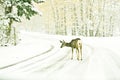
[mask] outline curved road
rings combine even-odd
[[[45,40],[50,44],[47,44],[51,46],[50,49],[47,50],[47,51],[40,53],[39,54],[34,56],[18,62],[8,65],[4,66],[5,67],[0,67],[0,73],[13,72],[24,72],[28,73],[39,72],[48,72],[49,70],[49,74],[51,71],[59,70],[57,69],[62,69],[65,65],[67,62],[68,61],[70,60],[71,53],[71,49],[69,48],[59,48],[60,45],[58,44],[57,46],[56,43],[58,43],[59,40],[55,39],[51,39],[51,40],[47,38],[42,38]],[[84,56],[84,52],[86,51],[88,51],[86,52],[90,54],[92,50],[92,48],[88,45],[84,45],[83,48],[83,54]],[[90,57],[86,57],[84,58],[88,58]]]

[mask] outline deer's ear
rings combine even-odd
[[[60,40],[60,43],[64,42]]]

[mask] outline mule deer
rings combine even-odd
[[[70,47],[72,48],[72,55],[71,59],[73,59],[73,55],[74,49],[76,49],[77,59],[78,60],[79,60],[81,55],[81,61],[82,59],[82,43],[80,38],[75,38],[77,39],[72,39],[71,42],[68,43],[63,40],[64,41],[60,41],[61,44],[62,42],[61,48],[65,47],[63,46]]]

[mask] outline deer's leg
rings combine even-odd
[[[82,43],[80,47],[80,49],[81,59],[82,61]]]
[[[77,60],[79,60],[79,57],[80,51],[78,47],[77,52],[78,52],[77,55]]]
[[[78,60],[78,50],[76,48],[76,56]]]
[[[72,52],[71,61],[73,58],[73,53],[74,49],[72,47]]]

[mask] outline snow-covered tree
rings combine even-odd
[[[20,17],[25,16],[26,18],[26,19],[30,20],[30,17],[33,16],[38,13],[36,9],[34,8],[33,3],[33,2],[40,3],[44,2],[44,0],[0,0],[0,6],[2,7],[0,7],[2,11],[0,11],[1,12],[0,15],[0,32],[1,30],[0,39],[0,44],[5,45],[11,43],[9,44],[14,43],[12,44],[16,45],[16,34],[15,27],[12,26],[14,25],[12,25],[14,21],[17,22],[21,22],[21,21]],[[11,41],[12,38],[12,43]]]

